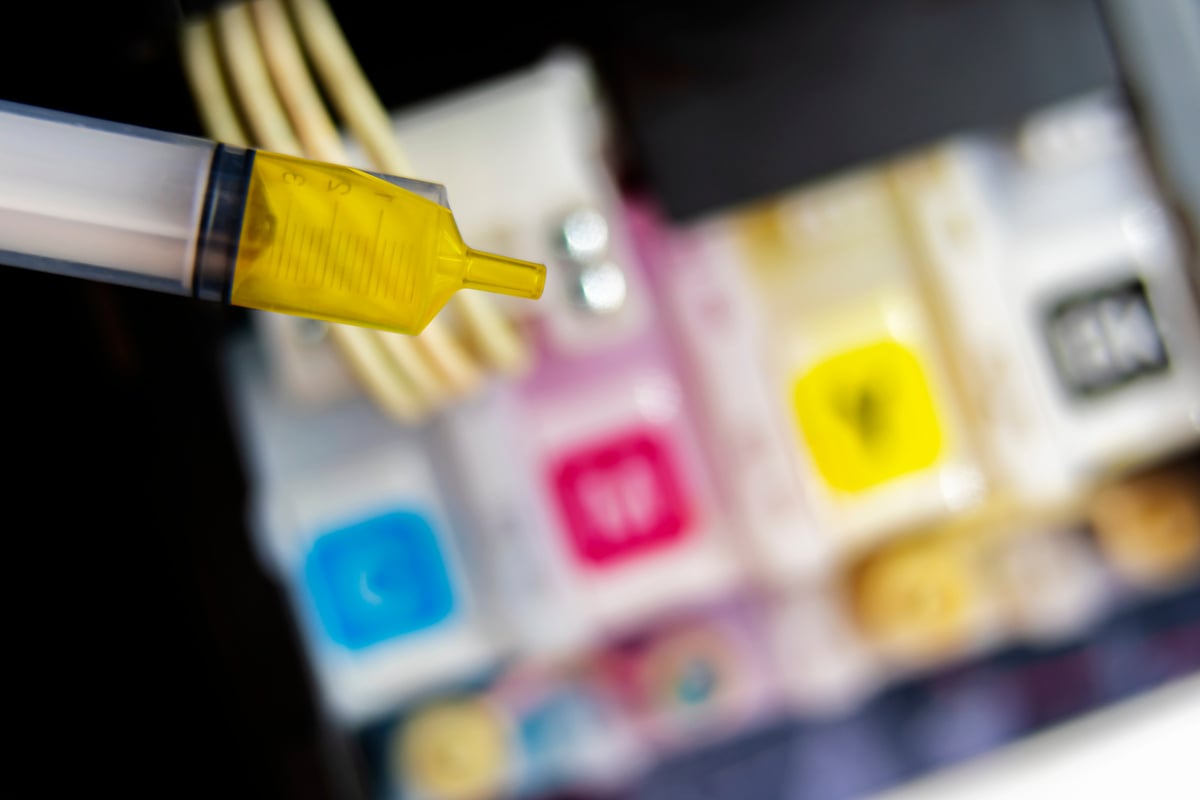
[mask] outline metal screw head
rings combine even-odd
[[[554,231],[556,244],[563,257],[563,266],[569,276],[567,287],[572,304],[578,309],[594,314],[607,314],[619,310],[626,302],[627,282],[623,270],[608,258],[611,240],[610,230],[606,217],[594,208],[585,206],[572,210],[561,219]]]
[[[563,219],[559,227],[558,234],[559,245],[569,259],[581,264],[593,264],[606,257],[609,247],[610,235],[607,221],[603,214],[594,209],[585,207],[570,212]]]
[[[584,266],[578,269],[576,280],[573,284],[573,300],[577,306],[592,313],[601,314],[613,313],[621,308],[626,301],[627,283],[624,273],[621,268],[611,261],[605,261],[598,264]]]

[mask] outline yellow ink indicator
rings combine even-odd
[[[936,542],[910,542],[872,555],[857,573],[854,583],[854,601],[859,622],[867,636],[878,644],[899,654],[917,656],[942,655],[961,646],[969,632],[971,619],[980,603],[979,581],[960,554],[950,546]]]
[[[1200,471],[1165,467],[1101,487],[1090,501],[1090,518],[1100,550],[1119,575],[1136,584],[1151,586],[1170,583],[1194,576],[1200,568]]]
[[[422,796],[439,800],[482,800],[496,796],[503,787],[506,767],[509,757],[504,726],[493,709],[479,699],[442,702],[417,713],[403,729],[399,742],[399,769],[401,774]]]
[[[909,349],[895,342],[886,341],[844,352],[820,363],[794,382],[793,407],[809,450],[822,477],[836,491],[855,492],[874,487],[896,477],[924,469],[937,461],[944,443],[935,405],[919,361]]]
[[[540,297],[545,279],[545,266],[473,250],[463,243],[450,210],[382,178],[355,169],[260,151],[255,154],[229,300],[236,305],[408,333],[420,333],[458,289],[466,287],[530,298]]]

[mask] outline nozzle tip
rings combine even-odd
[[[463,279],[463,286],[470,288],[531,299],[537,299],[542,295],[546,273],[545,265],[472,249],[468,249],[466,270]]]

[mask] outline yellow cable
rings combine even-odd
[[[356,376],[374,402],[394,419],[400,422],[409,423],[419,421],[428,410],[407,383],[404,376],[398,375],[396,365],[391,356],[382,349],[378,338],[368,329],[345,325],[331,324],[329,328],[331,337]]]
[[[417,344],[417,338],[399,334],[371,331],[383,349],[408,378],[429,406],[436,407],[448,400],[452,395],[451,389],[445,385],[439,372],[435,369],[423,350]]]
[[[446,326],[435,319],[415,340],[417,346],[425,355],[445,382],[454,388],[457,394],[465,395],[474,391],[482,381],[482,372],[470,355],[450,333]]]
[[[290,113],[309,156],[337,163],[348,163],[348,154],[328,114],[309,73],[282,4],[276,0],[254,0],[250,3],[267,65],[284,107]],[[451,396],[471,390],[478,383],[478,372],[461,346],[446,334],[439,323],[430,325],[417,339],[390,333],[376,332],[384,352],[390,355],[427,405],[435,406]],[[361,336],[336,338],[341,345],[360,343]],[[384,378],[377,377],[367,382],[369,386],[379,386]],[[371,361],[357,356],[360,368]],[[446,370],[446,363],[452,363],[457,369]]]
[[[355,137],[362,145],[377,169],[388,174],[412,176],[411,166],[395,137],[390,119],[363,72],[331,10],[323,0],[292,0],[292,7],[298,28],[312,62],[331,100]]]
[[[268,69],[283,105],[291,119],[304,150],[309,157],[336,163],[347,163],[347,153],[340,137],[309,75],[307,67],[281,0],[255,0],[249,4]]]
[[[305,155],[344,164],[348,156],[311,77],[280,0],[255,0],[250,4],[227,7],[218,12],[216,28],[247,122],[268,149]],[[364,387],[392,416],[405,421],[415,420],[431,405],[475,389],[482,376],[467,352],[442,324],[435,324],[417,338],[359,329],[346,332],[336,329],[332,338]],[[203,117],[215,137],[231,143],[247,142],[222,75],[211,23],[206,20],[188,21],[183,33],[184,62]],[[514,336],[501,315],[484,311],[464,314],[467,331],[488,360],[505,370],[524,360],[523,343]],[[388,125],[392,166],[403,158]],[[382,110],[372,92],[369,97]]]
[[[494,368],[504,373],[513,374],[521,371],[528,365],[529,357],[528,348],[493,300],[478,292],[466,291],[455,294],[456,308],[460,313],[461,322],[474,346]]]
[[[221,8],[217,13],[217,28],[246,117],[261,142],[267,149],[300,155],[304,152],[288,114],[278,94],[259,39],[264,33],[257,29],[248,4],[242,3]],[[421,369],[419,354],[413,344],[385,348],[374,340],[374,333],[367,330],[343,332],[340,325],[330,325],[333,340],[368,393],[395,418],[405,421],[417,420],[423,411],[441,399],[443,391],[428,391],[436,382],[432,368],[426,365]],[[282,74],[291,88],[286,92],[294,100],[304,97],[306,70]],[[334,138],[318,144],[333,161],[346,162],[340,141]],[[272,47],[277,67],[291,37],[273,39]],[[301,99],[309,112],[322,106]],[[406,349],[411,351],[409,357],[397,360],[396,355]],[[291,58],[291,66],[302,65],[302,58]],[[280,32],[277,26],[265,30],[266,35]],[[285,54],[281,65],[289,66]],[[319,140],[320,132],[318,128],[313,140]]]
[[[221,71],[213,23],[204,17],[186,22],[181,39],[183,62],[203,120],[213,138],[232,144],[249,146]],[[369,331],[332,326],[331,336],[356,377],[379,406],[393,418],[405,422],[417,421],[425,410],[417,395],[397,371],[389,356],[373,341]],[[287,149],[296,138],[290,131],[287,116],[279,106],[269,81],[261,74],[248,80],[243,73],[240,92],[247,115],[256,131],[265,131],[274,149]],[[252,72],[263,64],[245,9],[226,9],[220,28],[226,56],[231,62],[232,71],[248,66]]]
[[[217,12],[217,29],[246,118],[262,144],[270,150],[300,154],[302,148],[286,112],[278,99],[261,51],[248,6],[240,4],[225,7]],[[418,419],[426,407],[412,383],[398,371],[386,352],[373,341],[369,331],[358,329],[342,331],[340,326],[331,326],[332,338],[362,385],[380,406],[395,419],[408,422]],[[211,101],[211,96],[201,96],[200,102]]]
[[[219,58],[212,22],[204,17],[185,22],[181,39],[182,56],[186,73],[208,133],[218,140],[240,146],[250,146],[221,73]],[[397,420],[408,422],[418,420],[424,410],[414,392],[407,388],[401,376],[397,376],[389,358],[375,346],[368,331],[332,326],[331,335],[355,375],[380,407]],[[235,19],[225,24],[234,30],[233,42],[227,41],[227,47],[245,48],[248,44],[241,23]],[[254,106],[260,116],[271,104],[267,98],[267,106]],[[243,62],[254,56],[243,53],[238,56]],[[281,124],[277,119],[273,124],[277,127]]]
[[[302,147],[277,96],[258,43],[249,8],[243,3],[220,6],[215,13],[217,28],[235,91],[255,140],[261,146],[272,151],[299,156],[302,152]]]
[[[362,70],[336,19],[325,0],[291,0],[292,9],[307,51],[333,103],[378,170],[395,175],[412,175],[411,165],[398,143],[389,117]],[[508,373],[523,368],[527,360],[524,343],[495,302],[472,292],[457,293],[453,302],[478,349],[495,368]],[[442,358],[454,358],[454,354],[447,354]]]
[[[209,135],[218,141],[237,146],[246,147],[249,143],[221,72],[219,56],[211,20],[204,18],[191,18],[184,23],[181,38],[181,51],[185,73],[197,103],[202,122]]]

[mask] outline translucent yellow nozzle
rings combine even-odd
[[[510,295],[530,299],[538,299],[543,292],[546,270],[545,265],[468,248],[466,269],[463,276],[463,287]]]

